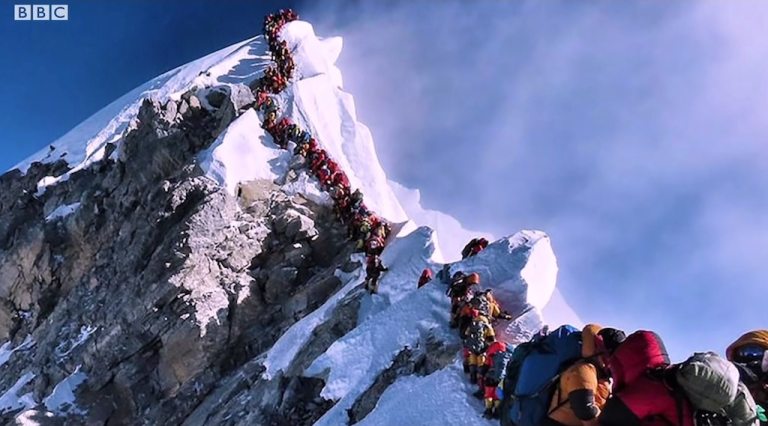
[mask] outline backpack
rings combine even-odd
[[[696,353],[678,366],[675,375],[675,380],[695,409],[713,412],[718,412],[734,402],[739,390],[739,373],[737,369],[732,363],[712,352]]]
[[[487,321],[483,321],[478,317],[471,322],[467,330],[464,345],[471,351],[476,354],[480,354],[485,351],[488,345],[486,338],[486,332],[491,326]]]
[[[491,311],[491,305],[489,300],[482,294],[474,295],[470,301],[470,305],[475,309],[479,311],[483,315],[489,318]]]
[[[701,410],[695,411],[695,426],[759,426],[761,421],[760,412],[745,384],[739,383],[737,396],[731,404],[723,409],[716,412]]]
[[[564,325],[546,335],[537,337],[522,351],[527,352],[519,365],[519,369],[514,385],[514,391],[510,392],[512,400],[508,415],[509,420],[516,426],[538,426],[547,415],[550,401],[559,380],[560,373],[581,358],[581,331],[570,325]]]
[[[505,350],[496,353],[491,357],[492,363],[485,376],[487,380],[488,378],[495,383],[500,383],[504,381],[506,375],[508,363],[513,359],[515,348],[508,344]]]

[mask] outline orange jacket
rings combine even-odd
[[[761,347],[768,349],[768,330],[755,330],[746,333],[741,336],[726,349],[726,356],[729,361],[734,361],[734,352],[741,347],[751,344],[755,344]],[[760,380],[753,382],[749,382],[745,380],[745,382],[756,403],[761,405],[768,404],[768,381],[764,380]]]
[[[596,358],[599,352],[597,342],[597,334],[602,327],[594,324],[589,324],[582,330],[582,360],[578,361],[562,373],[558,386],[551,401],[549,417],[566,426],[583,426],[583,422],[574,411],[574,406],[579,411],[591,411],[587,399],[583,395],[591,390],[593,397],[592,405],[601,411],[611,393],[610,382],[605,378],[599,377],[598,370],[594,363],[599,362]],[[583,398],[577,397],[580,392]]]
[[[745,333],[729,346],[726,350],[726,356],[729,361],[734,361],[733,356],[735,350],[749,344],[755,344],[768,349],[768,330],[756,330]]]

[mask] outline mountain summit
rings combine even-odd
[[[357,120],[353,97],[343,90],[342,74],[335,64],[343,46],[341,38],[318,38],[309,23],[296,20],[224,49],[159,76],[117,100],[38,153],[0,176],[0,343],[0,415],[7,424],[319,424],[483,424],[481,403],[467,396],[473,391],[461,372],[461,340],[449,326],[451,305],[440,278],[417,289],[421,271],[479,273],[481,286],[490,288],[513,319],[496,322],[497,332],[512,341],[525,340],[542,327],[541,311],[554,293],[558,266],[546,233],[525,230],[495,241],[473,258],[445,264],[474,235],[449,216],[421,209],[418,194],[389,181],[377,158],[371,132]],[[373,295],[365,291],[366,256],[350,237],[351,226],[338,200],[292,138],[281,140],[290,130],[312,139],[348,180],[347,186],[363,193],[366,210],[390,229],[380,260],[386,268]],[[288,74],[274,65],[275,46],[283,46],[293,59]]]

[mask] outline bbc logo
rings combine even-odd
[[[14,20],[24,20],[45,21],[49,20],[58,21],[68,20],[68,5],[57,4],[55,5],[39,4],[41,5],[14,5]]]

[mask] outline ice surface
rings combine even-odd
[[[51,394],[45,398],[43,402],[48,411],[61,415],[72,414],[83,414],[82,410],[78,408],[76,404],[75,391],[77,387],[86,381],[87,375],[80,371],[80,366],[78,366],[73,373],[65,378],[55,386]]]
[[[52,221],[68,216],[76,211],[80,206],[80,202],[75,203],[66,205],[62,205],[53,210],[45,219],[46,223]]]
[[[0,397],[0,414],[3,414],[24,408],[30,408],[34,406],[34,401],[24,395],[18,395],[21,389],[34,379],[35,375],[31,372],[26,372],[7,390]]]

